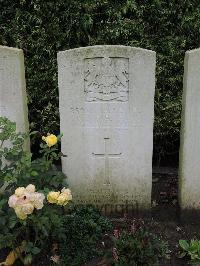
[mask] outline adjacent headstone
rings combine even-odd
[[[185,55],[184,69],[183,92],[183,101],[182,116],[181,135],[180,155],[179,170],[179,202],[182,210],[188,211],[193,209],[200,210],[200,49],[195,49],[197,50],[187,51]]]
[[[20,49],[12,48],[4,46],[0,46],[0,116],[4,116],[10,119],[11,121],[16,122],[18,132],[28,132],[28,115],[26,95],[25,80],[24,60],[23,51]]]
[[[73,193],[74,202],[78,204],[92,204],[114,210],[125,208],[139,209],[141,210],[150,208],[151,200],[152,172],[153,126],[154,109],[155,65],[156,57],[155,52],[143,49],[123,46],[95,46],[69,50],[58,53],[59,102],[62,138],[62,152],[68,156],[62,159],[63,172],[68,176],[68,181]]]

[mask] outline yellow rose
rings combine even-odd
[[[24,187],[20,187],[15,190],[15,194],[17,197],[21,197],[25,192],[25,188]]]
[[[65,193],[61,193],[58,198],[57,200],[57,204],[60,205],[65,206],[68,202],[68,195]]]
[[[15,208],[15,212],[18,218],[21,218],[19,219],[23,220],[27,218],[27,214],[26,214],[22,211],[22,207],[20,206],[16,206]]]
[[[8,203],[9,207],[14,208],[15,208],[18,200],[18,197],[14,194],[15,195],[11,195],[9,198]]]
[[[26,190],[30,193],[34,193],[35,191],[35,186],[31,184],[29,184],[26,188]]]
[[[57,200],[60,194],[60,192],[56,192],[52,191],[48,193],[47,198],[48,202],[51,203],[57,203]]]
[[[42,140],[45,141],[48,146],[49,147],[54,146],[57,142],[57,137],[55,135],[51,134],[49,135],[46,137],[44,137],[43,135]]]
[[[34,201],[33,199],[32,203],[37,210],[38,208],[38,210],[43,208],[44,204],[43,202],[45,198],[44,194],[42,193],[35,192],[34,195]]]
[[[33,210],[34,210],[34,206],[30,203],[25,203],[27,204],[23,204],[21,207],[21,210],[23,213],[29,215],[27,214],[32,214]]]
[[[61,193],[66,194],[67,198],[68,201],[72,200],[72,196],[71,191],[70,189],[66,189],[65,186],[61,191]]]
[[[31,184],[29,184],[26,188],[22,187],[18,187],[15,191],[15,192],[16,193],[9,197],[8,203],[9,207],[13,208],[14,209],[17,216],[19,218],[23,220],[27,218],[27,215],[32,214],[32,213],[34,210],[34,208],[38,209],[42,209],[43,205],[43,200],[44,202],[45,197],[43,193],[39,193],[35,191],[35,186]],[[60,192],[58,192],[58,196],[57,197],[59,196]]]

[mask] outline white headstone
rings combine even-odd
[[[18,132],[28,132],[28,115],[26,95],[25,80],[24,60],[23,51],[20,49],[13,48],[2,46],[0,46],[0,116],[4,116],[10,119],[11,121],[16,122]]]
[[[197,50],[187,51],[185,55],[184,69],[183,100],[182,116],[181,135],[180,155],[179,168],[179,200],[180,205],[183,210],[200,209],[200,49],[195,49]]]
[[[58,53],[59,102],[61,125],[61,131],[64,135],[62,139],[62,152],[68,156],[62,160],[63,171],[68,177],[68,182],[73,192],[75,204],[93,204],[106,207],[116,208],[125,206],[130,208],[149,209],[151,202],[152,168],[153,125],[154,110],[153,106],[155,81],[155,52],[143,49],[123,46],[94,46],[69,50]]]

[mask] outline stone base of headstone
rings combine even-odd
[[[101,213],[106,216],[113,217],[127,217],[144,218],[148,218],[152,216],[151,208],[147,209],[144,209],[136,208],[132,205],[131,204],[125,205],[113,205],[109,204],[105,205],[81,204],[75,204],[76,207],[83,206],[91,206],[100,210]]]

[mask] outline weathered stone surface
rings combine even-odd
[[[98,205],[119,209],[121,205],[129,205],[128,208],[146,209],[150,207],[151,199],[152,174],[153,118],[154,114],[153,106],[155,79],[155,52],[137,48],[122,46],[95,46],[69,50],[58,53],[59,102],[60,106],[61,131],[64,135],[62,139],[62,152],[68,156],[62,160],[63,171],[68,177],[68,181],[74,195],[73,199],[76,203],[85,204],[92,203]]]
[[[24,60],[23,51],[19,49],[2,46],[0,46],[0,116],[4,116],[10,119],[11,121],[16,122],[18,132],[28,132],[28,114],[26,97],[25,82]]]
[[[182,209],[200,209],[200,49],[195,49],[197,50],[187,51],[185,55],[184,72],[183,100],[182,116],[181,135],[180,155],[179,170],[179,197],[180,205]]]

